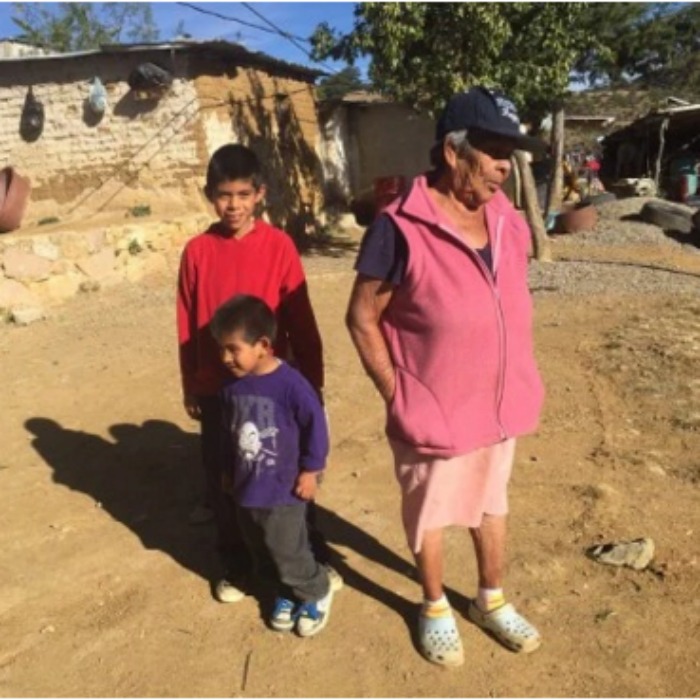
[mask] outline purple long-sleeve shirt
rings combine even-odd
[[[282,361],[277,369],[266,375],[250,375],[230,381],[222,389],[224,432],[224,467],[233,476],[234,499],[242,507],[267,508],[298,503],[302,501],[293,492],[299,471],[320,471],[324,469],[329,448],[328,431],[324,410],[314,389],[300,373]]]

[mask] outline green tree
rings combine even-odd
[[[574,71],[578,78],[592,85],[602,84],[616,86],[632,83],[642,87],[660,87],[686,94],[698,93],[700,89],[700,75],[697,70],[700,51],[700,6],[696,3],[591,3],[580,18],[590,38],[574,65]]]
[[[38,3],[14,3],[12,20],[22,32],[18,38],[28,43],[61,52],[77,51],[96,48],[103,44],[127,42],[154,41],[158,39],[159,32],[154,22],[151,6],[147,3],[87,3],[68,2],[57,4],[56,8]]]
[[[587,29],[590,40],[583,45],[572,70],[579,80],[590,85],[627,82],[630,72],[635,72],[637,64],[642,63],[648,55],[650,39],[644,36],[654,24],[653,20],[662,10],[660,3],[590,3],[579,20]]]
[[[566,93],[571,67],[585,38],[577,25],[586,3],[389,3],[367,2],[356,5],[354,27],[348,34],[339,34],[326,23],[319,25],[311,37],[316,59],[332,58],[350,63],[363,54],[370,56],[369,77],[377,88],[388,95],[434,114],[450,95],[472,84],[487,84],[501,87],[522,109],[536,113]]]
[[[361,78],[360,71],[354,66],[348,66],[337,73],[324,78],[320,82],[318,88],[318,95],[321,100],[330,100],[339,99],[348,93],[357,90],[367,89]]]
[[[658,41],[647,61],[638,67],[640,75],[637,79],[652,87],[661,87],[680,96],[685,96],[696,99],[700,96],[700,4],[690,3],[660,16],[656,21]]]
[[[427,2],[401,3],[366,2],[356,5],[354,26],[348,34],[339,34],[325,23],[318,26],[311,38],[315,57],[341,59],[351,63],[361,55],[370,55],[369,77],[380,92],[434,115],[451,95],[471,85],[480,84],[502,88],[516,103],[525,118],[537,120],[554,106],[561,111],[571,69],[583,46],[590,44],[589,36],[579,23],[586,3],[431,3]],[[536,255],[542,259],[548,257],[548,244],[541,217],[529,216],[535,239]],[[534,185],[529,168],[525,167],[522,173],[528,212],[533,213]],[[562,178],[556,173],[553,182],[559,182]]]

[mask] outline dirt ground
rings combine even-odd
[[[511,490],[511,530],[506,594],[539,626],[545,642],[537,653],[524,657],[506,651],[464,619],[468,597],[475,593],[475,567],[466,532],[448,532],[447,583],[465,645],[467,664],[453,671],[429,665],[415,650],[413,636],[419,590],[400,526],[398,494],[384,437],[382,403],[361,369],[342,323],[352,277],[353,242],[304,261],[325,344],[333,451],[321,498],[322,522],[347,585],[336,597],[328,630],[308,641],[266,630],[256,598],[225,606],[212,600],[208,580],[214,571],[211,527],[189,525],[186,518],[197,498],[197,428],[180,406],[174,325],[173,263],[170,275],[82,296],[56,309],[48,320],[24,328],[0,328],[0,384],[3,388],[0,457],[0,694],[6,696],[273,696],[305,697],[698,696],[700,681],[700,255],[690,249],[627,245],[607,249],[571,237],[554,245],[556,258],[597,263],[554,262],[534,282],[538,357],[549,393],[539,433],[521,440]],[[602,565],[583,555],[589,544],[650,536],[658,549],[652,568],[641,572]],[[611,270],[615,274],[594,293],[575,293],[553,277],[567,271]],[[658,281],[645,292],[620,283],[631,272]]]

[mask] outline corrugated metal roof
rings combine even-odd
[[[55,53],[44,55],[21,56],[8,58],[0,58],[0,65],[6,63],[19,63],[43,61],[60,61],[92,56],[121,53],[133,53],[155,51],[201,52],[211,51],[230,56],[250,65],[264,68],[281,73],[293,74],[306,80],[312,82],[319,77],[327,75],[325,72],[281,60],[260,52],[252,52],[240,44],[221,40],[208,40],[204,41],[190,40],[178,40],[169,42],[140,43],[128,44],[109,44],[103,45],[96,49],[65,53]]]
[[[673,115],[696,112],[700,112],[700,104],[688,104],[680,106],[664,108],[653,110],[646,116],[661,115]]]
[[[700,129],[700,104],[691,104],[682,106],[653,109],[644,116],[613,132],[606,137],[606,142],[612,142],[632,137],[650,128],[658,128],[663,123],[667,121],[669,131],[684,131],[689,128]]]

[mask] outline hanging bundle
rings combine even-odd
[[[138,65],[130,74],[127,81],[130,87],[138,98],[157,98],[163,95],[172,84],[173,80],[172,74],[157,64],[147,62]]]
[[[105,112],[107,104],[107,92],[104,86],[98,77],[94,77],[91,86],[88,97],[88,106],[95,115],[101,115]]]
[[[20,120],[20,134],[25,141],[34,141],[39,138],[43,130],[45,118],[44,115],[44,106],[34,95],[32,87],[30,86],[27,93]]]

